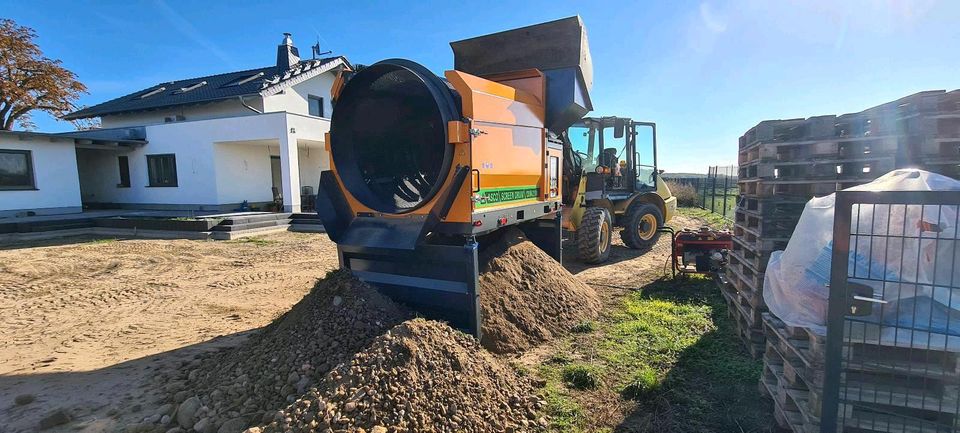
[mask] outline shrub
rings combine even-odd
[[[673,196],[677,197],[678,206],[683,207],[695,207],[700,205],[701,201],[698,193],[694,187],[688,184],[679,183],[671,181],[667,181],[666,183]]]
[[[574,389],[596,389],[600,382],[599,374],[596,367],[584,364],[571,364],[564,367],[562,371],[562,377],[564,382],[570,387]]]
[[[661,383],[655,370],[648,367],[642,367],[635,375],[632,381],[625,386],[621,392],[622,396],[627,399],[637,400],[646,398],[653,392],[660,389]]]

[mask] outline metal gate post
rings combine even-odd
[[[852,215],[852,203],[846,192],[836,192],[834,212],[833,239],[827,321],[827,334],[820,425],[820,433],[835,433],[838,427],[837,422],[839,406],[839,397],[841,374],[844,318],[847,311],[846,283],[849,263],[850,236]]]

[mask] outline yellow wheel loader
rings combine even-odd
[[[651,122],[638,122],[627,118],[611,117],[594,118],[588,117],[573,124],[561,135],[564,146],[564,166],[563,228],[575,234],[579,259],[588,263],[603,263],[610,256],[611,236],[614,227],[621,228],[621,239],[627,247],[635,249],[648,249],[656,243],[659,237],[659,228],[672,218],[676,211],[677,201],[661,177],[657,167],[656,138],[656,125]]]

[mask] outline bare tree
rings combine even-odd
[[[11,19],[0,19],[0,130],[11,130],[16,124],[25,129],[32,129],[34,125],[30,117],[30,111],[39,110],[58,117],[70,112],[75,107],[74,103],[81,94],[86,93],[86,87],[78,81],[75,74],[61,66],[61,61],[44,57],[42,52],[34,41],[37,35],[33,29],[19,25]]]

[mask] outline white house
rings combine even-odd
[[[298,213],[318,186],[320,173],[329,164],[324,142],[329,125],[331,85],[340,71],[351,66],[344,57],[302,60],[287,33],[277,50],[277,64],[261,68],[166,82],[63,116],[68,120],[100,117],[102,128],[61,134],[0,135],[0,216],[26,213],[37,214],[78,211],[83,207],[226,211],[236,209],[244,202],[257,207],[273,202],[276,191],[282,198],[284,211]]]

